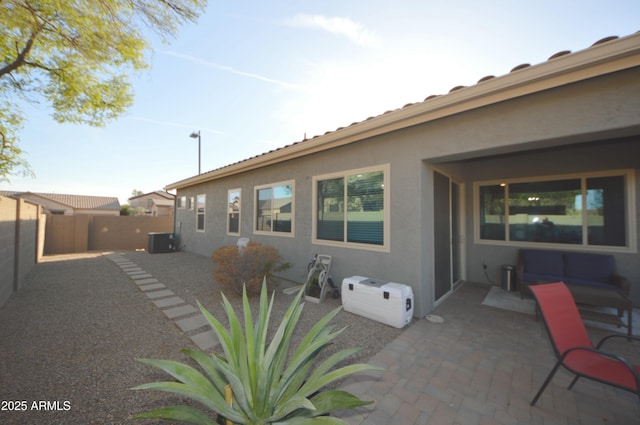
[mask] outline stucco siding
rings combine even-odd
[[[640,68],[633,68],[460,113],[254,170],[178,189],[178,196],[195,196],[206,192],[206,232],[195,232],[196,212],[183,209],[177,210],[176,229],[184,249],[208,256],[220,246],[236,244],[240,236],[277,247],[293,267],[282,276],[298,282],[304,281],[306,264],[315,252],[334,256],[332,274],[337,284],[346,276],[358,274],[411,285],[416,295],[416,316],[422,316],[432,310],[434,301],[433,286],[434,274],[433,171],[437,170],[457,181],[462,191],[463,234],[453,236],[462,241],[462,277],[467,280],[487,281],[481,263],[488,263],[490,277],[499,284],[500,265],[513,263],[519,247],[512,244],[496,244],[489,247],[475,241],[474,183],[485,180],[559,175],[619,169],[640,170]],[[388,164],[390,177],[389,225],[390,238],[387,252],[314,244],[312,232],[313,176]],[[291,236],[269,236],[254,234],[255,186],[291,180],[295,181],[295,230]],[[242,188],[241,236],[226,234],[227,190]],[[619,271],[635,282],[640,282],[637,251],[615,251]],[[631,291],[636,303],[640,305],[640,287]],[[635,181],[636,203],[639,183]],[[634,240],[640,236],[635,228]]]

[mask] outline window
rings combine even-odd
[[[319,176],[314,178],[314,198],[315,202],[314,211],[314,242],[330,244],[337,243],[375,249],[383,248],[388,250],[388,227],[389,223],[387,210],[389,191],[384,189],[388,186],[388,166],[351,171],[336,175]]]
[[[193,196],[192,196],[188,198],[187,205],[189,210],[194,210],[194,208],[195,200]]]
[[[241,189],[234,189],[228,191],[228,205],[227,203],[228,213],[227,215],[228,219],[228,223],[227,230],[229,234],[240,234],[240,224],[241,202]]]
[[[477,189],[479,213],[479,236],[481,240],[560,244],[590,246],[628,247],[630,234],[627,205],[633,205],[632,201],[625,199],[633,193],[627,190],[627,182],[632,181],[627,172],[600,175],[562,178],[548,180],[503,182],[499,184],[479,184]]]
[[[276,184],[260,186],[255,188],[256,210],[255,231],[274,234],[282,234],[293,235],[294,198],[293,200],[294,186],[294,182],[286,182]]]
[[[196,196],[196,230],[199,231],[204,232],[205,228],[205,220],[206,194],[201,194]]]
[[[184,209],[186,206],[186,196],[179,196],[181,197],[177,197],[177,208],[180,209]],[[150,206],[151,205],[147,206],[150,207]]]

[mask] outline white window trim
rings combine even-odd
[[[381,252],[390,252],[390,230],[391,226],[390,219],[391,180],[390,175],[390,163],[363,168],[353,169],[327,174],[313,176],[312,181],[312,243],[316,245],[320,245]],[[368,173],[378,171],[382,171],[384,175],[384,216],[383,235],[384,241],[383,245],[376,245],[341,241],[331,241],[317,238],[317,185],[318,181],[336,178],[346,178],[351,175]]]
[[[235,189],[229,189],[227,192],[227,202],[226,207],[228,210],[230,198],[231,193],[239,192],[240,201],[240,205],[238,221],[238,232],[229,232],[229,215],[227,211],[227,218],[226,231],[228,235],[232,235],[236,236],[241,234],[242,201],[242,191],[240,187]]]
[[[474,243],[484,245],[514,246],[523,247],[534,247],[542,249],[570,249],[576,251],[583,251],[633,253],[637,253],[636,206],[636,178],[634,169],[624,169],[620,170],[608,170],[604,171],[540,176],[533,176],[521,178],[481,181],[474,182],[473,194],[474,210]],[[621,176],[625,177],[626,228],[627,246],[623,247],[599,245],[547,243],[542,242],[485,240],[480,238],[480,206],[479,191],[481,186],[496,185],[503,183],[509,184],[569,179],[585,179],[597,177]]]
[[[196,232],[203,233],[205,232],[206,226],[206,212],[207,210],[206,205],[206,201],[207,197],[206,194],[197,194],[196,197],[195,204],[196,218],[195,222]],[[204,212],[202,213],[203,217],[203,227],[202,229],[198,229],[198,220],[200,213],[198,210],[198,198],[202,196],[203,198],[204,196]]]
[[[253,222],[252,224],[253,234],[260,235],[264,235],[284,237],[295,237],[295,205],[296,201],[295,190],[295,180],[286,180],[288,181],[283,181],[272,183],[256,186],[254,186],[253,193],[254,200],[253,207]],[[273,188],[277,186],[285,186],[290,184],[292,188],[292,200],[291,223],[291,232],[264,231],[256,229],[257,215],[258,198],[257,194],[258,190],[269,188]]]
[[[189,210],[194,210],[195,206],[195,198],[192,196],[191,196],[187,198],[188,211]]]

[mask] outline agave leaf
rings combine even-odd
[[[312,402],[305,397],[299,396],[294,396],[285,401],[284,403],[278,404],[272,416],[267,419],[268,423],[271,423],[280,419],[299,409],[304,409],[312,411],[316,411],[316,408]]]
[[[340,390],[326,390],[328,391],[323,391],[311,398],[311,401],[316,408],[315,415],[322,415],[334,411],[359,407],[373,403],[373,401],[366,401],[348,392]]]
[[[325,386],[335,381],[343,378],[351,374],[358,372],[370,370],[384,370],[381,368],[366,364],[353,364],[334,370],[316,378],[314,380],[310,379],[305,383],[301,389],[301,392],[305,394],[309,394],[319,390]]]
[[[134,416],[134,419],[164,419],[183,422],[195,425],[217,425],[217,422],[201,411],[189,406],[168,406],[170,407],[161,408],[140,414]]]
[[[219,383],[219,388],[220,394],[224,394],[224,388],[227,384],[231,385],[234,399],[239,409],[235,409],[241,411],[248,417],[254,419],[253,410],[248,402],[245,391],[245,389],[242,385],[242,383],[235,373],[233,366],[224,360],[216,356],[201,356],[196,354],[195,360],[206,370],[213,368],[224,376]],[[203,357],[208,357],[208,360],[207,360]]]
[[[336,417],[325,416],[309,417],[300,415],[302,416],[293,416],[287,419],[273,423],[273,425],[348,425],[348,422]]]
[[[336,316],[339,311],[343,308],[340,306],[328,313],[319,320],[305,336],[300,343],[296,351],[302,350],[310,341],[314,340],[321,334],[328,331],[330,332],[333,327],[327,326],[328,322]]]
[[[276,394],[279,392],[280,385],[279,381],[289,352],[289,345],[291,341],[291,335],[300,316],[303,304],[298,303],[302,293],[299,293],[291,304],[284,316],[265,354],[263,365],[263,370],[266,375],[266,389]],[[273,405],[273,401],[270,396],[269,403]]]
[[[197,303],[200,310],[204,317],[206,318],[213,330],[216,334],[220,343],[226,358],[229,359],[232,354],[231,348],[232,346],[231,338],[229,334],[219,321],[207,310],[202,305],[199,301]]]
[[[286,379],[292,374],[305,362],[309,359],[315,359],[323,349],[330,345],[330,341],[338,335],[343,332],[345,328],[344,328],[334,333],[327,335],[320,335],[318,339],[310,342],[307,346],[302,347],[302,343],[296,353],[290,358],[289,365],[283,375]]]
[[[222,295],[224,307],[228,318],[232,345],[234,354],[232,358],[227,359],[232,366],[232,377],[225,373],[233,389],[234,395],[243,406],[249,405],[253,405],[248,359],[249,355],[245,341],[245,336],[240,322],[232,306],[224,294]]]
[[[247,357],[248,375],[250,385],[249,388],[255,389],[257,381],[256,360],[256,342],[255,340],[253,319],[251,310],[246,290],[246,286],[243,286],[243,307],[244,313],[245,333]],[[252,391],[250,394],[250,400],[253,400],[256,395]],[[263,283],[263,290],[264,288],[264,281]]]
[[[333,354],[319,365],[314,371],[307,379],[309,381],[316,381],[320,377],[326,373],[333,367],[340,362],[350,356],[360,351],[360,348],[348,348],[339,351]]]
[[[202,404],[213,411],[217,412],[235,422],[243,423],[246,419],[241,414],[230,407],[220,395],[214,392],[207,393],[183,383],[175,382],[154,382],[134,387],[133,390],[145,390],[149,389],[172,393],[180,395],[189,398]]]
[[[181,382],[195,388],[199,388],[205,391],[213,391],[215,390],[210,381],[197,370],[190,366],[177,361],[156,359],[138,359],[139,362],[159,368],[163,370]]]
[[[199,365],[208,375],[209,379],[219,392],[222,394],[224,393],[224,388],[228,383],[221,370],[214,358],[200,351],[188,349],[183,349],[182,352],[188,355],[196,361]],[[217,361],[222,361],[217,358],[216,357]]]

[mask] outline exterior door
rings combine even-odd
[[[460,244],[460,221],[459,212],[460,186],[448,177],[438,172],[434,172],[434,273],[435,277],[434,292],[435,304],[452,291],[453,285],[461,279]]]

